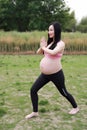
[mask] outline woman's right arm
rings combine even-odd
[[[37,54],[43,54],[43,50],[44,49],[40,48],[37,50]]]

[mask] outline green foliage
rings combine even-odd
[[[76,30],[76,25],[75,12],[74,11],[70,13],[69,20],[66,22],[65,31],[70,32],[75,32]]]
[[[2,29],[6,31],[15,30],[23,32],[23,31],[40,30],[46,30],[51,22],[54,21],[59,21],[61,24],[64,31],[67,24],[66,24],[71,18],[70,14],[69,13],[69,9],[66,5],[64,1],[64,0],[32,0],[16,0],[16,4],[13,4],[12,0],[0,0],[0,29]]]
[[[81,22],[77,25],[77,30],[83,33],[87,33],[87,17],[83,17],[85,18],[82,18]]]

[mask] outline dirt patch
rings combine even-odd
[[[0,52],[0,55],[25,55],[36,54],[36,52],[34,51],[24,51],[26,52],[20,51],[17,51],[13,52]],[[87,51],[76,51],[70,52],[64,51],[64,54],[67,55],[87,55]]]
[[[35,54],[35,52],[33,51],[29,51],[21,52],[23,51],[19,51],[15,52],[0,52],[0,55],[26,55]]]
[[[69,55],[87,55],[87,52],[85,51],[77,51],[69,52],[65,51],[64,54]]]

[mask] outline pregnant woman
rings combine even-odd
[[[61,27],[59,23],[57,22],[55,22],[51,24],[48,29],[48,41],[43,37],[40,42],[40,47],[37,51],[38,54],[44,54],[44,58],[41,60],[40,65],[40,69],[41,73],[40,75],[34,83],[32,87],[30,92],[33,109],[33,112],[25,117],[27,119],[31,119],[29,118],[35,117],[39,115],[38,112],[38,91],[46,84],[51,81],[52,82],[53,82],[56,87],[61,94],[62,95],[70,102],[73,108],[72,109],[69,113],[70,114],[75,114],[79,111],[79,107],[78,109],[77,104],[75,100],[72,95],[68,92],[65,86],[65,82],[63,70],[62,71],[61,59],[64,51],[65,45],[65,44],[61,39]]]

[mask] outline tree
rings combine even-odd
[[[48,25],[53,21],[59,21],[61,24],[64,31],[66,25],[68,22],[70,18],[69,13],[69,9],[70,8],[66,7],[64,0],[15,0],[16,1],[16,5],[13,0],[0,0],[0,28],[4,28],[3,29],[8,31],[11,30],[25,31],[32,30],[43,30],[47,29]]]
[[[68,18],[67,18],[69,15],[68,16],[69,12],[69,8],[66,7],[65,4],[64,0],[40,0],[38,4],[38,2],[33,2],[33,5],[31,2],[31,6],[35,7],[33,6],[36,5],[37,5],[35,10],[32,10],[35,12],[31,15],[33,15],[32,20],[31,22],[30,20],[30,27],[31,31],[33,29],[45,30],[48,26],[50,22],[51,23],[53,21],[59,21],[64,29],[65,24],[64,20],[65,21],[67,22]],[[33,7],[30,7],[30,8],[31,9]],[[35,24],[36,23],[38,24]]]
[[[29,4],[28,0],[24,1],[24,0],[19,1],[21,0],[16,0],[16,4],[14,4],[12,0],[8,1],[10,0],[7,0],[3,1],[5,0],[0,0],[0,9],[1,7],[0,16],[0,28],[4,29],[6,31],[13,30],[24,31],[28,29],[29,18],[28,15],[29,17],[28,12],[28,2]]]
[[[76,30],[76,25],[75,12],[73,10],[69,15],[69,19],[66,26],[65,27],[65,31],[71,32],[75,32]]]
[[[77,26],[77,31],[79,31],[83,33],[87,33],[87,15],[85,18],[84,16],[81,20],[81,21]]]

